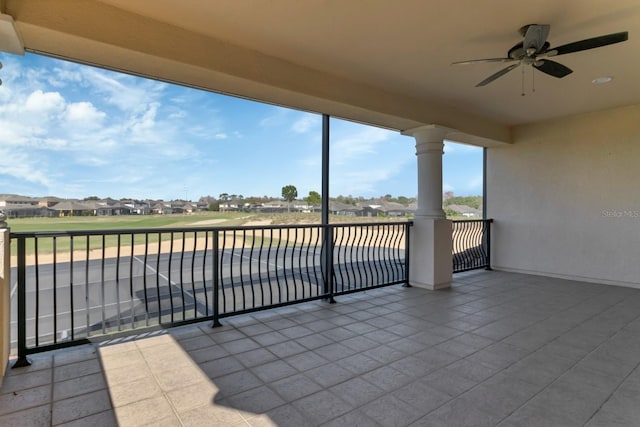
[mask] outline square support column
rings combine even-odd
[[[411,232],[409,281],[411,285],[433,290],[446,288],[450,287],[452,279],[452,223],[447,219],[442,207],[442,196],[443,192],[442,177],[442,159],[445,135],[453,130],[435,125],[428,125],[402,132],[406,135],[413,136],[416,140],[416,150],[418,173],[418,188],[417,207]]]
[[[411,230],[409,283],[413,286],[434,290],[449,288],[452,280],[452,224],[450,220],[444,219],[436,219],[416,218]]]

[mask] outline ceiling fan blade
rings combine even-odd
[[[524,38],[523,47],[525,51],[530,48],[535,48],[535,52],[539,52],[544,46],[550,31],[550,25],[528,25]]]
[[[520,65],[520,63],[516,63],[518,64],[513,64],[493,74],[481,82],[476,85],[476,87],[480,87],[485,86],[514,69]]]
[[[549,53],[556,51],[555,55],[547,55],[550,56],[555,56],[591,49],[609,45],[621,42],[628,40],[628,32],[619,32],[579,41],[563,45],[549,50]]]
[[[484,59],[479,59],[462,61],[454,62],[450,65],[466,65],[480,63],[506,62],[510,62],[517,61],[517,59],[509,58],[488,58]]]
[[[557,78],[562,78],[573,72],[571,69],[557,62],[549,60],[538,60],[533,66],[537,69],[547,74]]]

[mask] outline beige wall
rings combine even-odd
[[[488,149],[487,176],[488,217],[495,219],[493,234],[493,266],[499,269],[557,276],[581,280],[640,287],[640,105],[514,128],[513,134],[514,145]]]

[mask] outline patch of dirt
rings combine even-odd
[[[197,226],[210,225],[222,223],[227,221],[227,219],[212,219],[208,220],[205,220],[194,222],[187,225],[191,226]]]

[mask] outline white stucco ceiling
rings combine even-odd
[[[339,115],[396,128],[432,121],[459,128],[458,122],[470,123],[469,133],[499,140],[500,129],[525,123],[640,103],[640,2],[633,0],[602,1],[598,0],[540,0],[536,2],[457,0],[241,0],[56,0],[5,0],[5,12],[13,15],[28,48],[150,75],[148,68],[139,68],[135,62],[151,62],[165,51],[175,67],[162,63],[158,77],[311,110],[331,109],[332,103],[351,105],[352,109],[335,107]],[[507,50],[522,39],[516,30],[531,23],[552,25],[549,40],[552,46],[621,31],[629,31],[628,42],[558,57],[557,61],[575,70],[562,80],[535,71],[535,92],[532,92],[532,69],[526,66],[524,78],[526,96],[521,96],[522,74],[519,68],[482,89],[473,86],[506,65],[501,63],[452,66],[450,62],[468,59],[506,56]],[[204,85],[193,70],[180,69],[180,62],[244,79],[245,88],[221,78]],[[148,56],[128,57],[117,63],[115,51],[91,52],[92,42],[144,52]],[[113,25],[91,21],[106,11],[113,11]],[[199,61],[182,56],[187,44],[194,49],[194,55],[207,56]],[[613,82],[595,86],[593,78],[612,75]],[[329,102],[325,104],[295,98],[301,93]],[[169,43],[158,34],[164,27],[173,30]],[[131,38],[131,26],[139,21],[146,24]],[[254,85],[277,87],[277,91],[250,87]],[[340,84],[340,94],[333,94],[330,87]],[[407,112],[391,104],[405,102]],[[88,26],[76,22],[87,15]],[[371,100],[363,94],[371,88]],[[253,74],[244,69],[254,67]],[[301,76],[298,82],[292,75]]]

